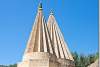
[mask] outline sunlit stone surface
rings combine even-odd
[[[93,63],[88,66],[89,67],[99,67],[99,59],[98,59]]]
[[[34,25],[31,32],[30,37],[27,44],[25,52],[23,56],[23,57],[22,61],[18,63],[17,67],[74,67],[74,61],[72,56],[68,48],[66,43],[65,42],[63,37],[58,26],[54,17],[53,14],[50,14],[47,25],[45,22],[45,20],[42,12],[43,8],[42,10],[42,4],[40,3],[39,5],[37,14],[35,20]]]

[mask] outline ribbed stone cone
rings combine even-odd
[[[35,20],[34,25],[32,29],[30,37],[27,44],[25,52],[23,58],[22,62],[18,63],[18,66],[16,67],[57,67],[60,65],[58,64],[60,63],[56,62],[56,56],[54,52],[53,46],[51,40],[49,32],[46,24],[45,21],[42,11],[42,4],[40,3],[39,5],[37,14]]]
[[[47,24],[51,37],[52,42],[54,47],[55,55],[56,53],[57,58],[66,59],[68,59],[74,61],[72,56],[68,48],[67,43],[66,44],[63,36],[58,25],[54,16],[52,12],[51,12],[50,16],[49,16]]]
[[[37,16],[36,16],[33,28],[28,42],[25,53],[36,52],[47,52],[53,54],[53,51],[50,37],[47,27],[45,23],[45,21],[44,17],[42,13],[42,6],[40,3],[38,10]]]

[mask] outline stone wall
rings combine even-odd
[[[53,55],[48,53],[42,52],[33,52],[35,53],[26,54],[24,57],[22,62],[18,63],[18,66],[16,67],[58,67],[58,63],[56,61],[56,57]]]

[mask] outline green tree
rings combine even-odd
[[[73,53],[72,54],[74,59],[75,65],[75,67],[86,67],[91,64],[95,62],[99,57],[99,53],[98,52],[95,54],[91,54],[87,56],[82,55],[84,54],[79,55],[79,54],[75,52]]]
[[[75,52],[71,54],[73,55],[73,57],[75,61],[74,60],[75,64],[75,67],[79,67],[79,57],[77,53]]]
[[[90,64],[94,62],[95,60],[95,55],[92,55],[92,54],[88,56],[89,58]]]
[[[12,64],[14,65],[10,65],[7,67],[17,67],[17,64]]]

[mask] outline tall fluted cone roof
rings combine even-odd
[[[47,25],[50,33],[52,42],[54,47],[55,55],[56,53],[57,58],[62,58],[66,59],[73,60],[73,58],[68,48],[67,43],[65,43],[63,36],[57,23],[53,14],[54,13],[51,13],[48,19]]]
[[[51,42],[50,35],[49,35],[47,27],[42,13],[42,5],[41,2],[38,8],[38,12],[35,19],[34,25],[32,29],[30,37],[27,45],[25,53],[36,52],[47,52],[53,54],[53,50]]]

